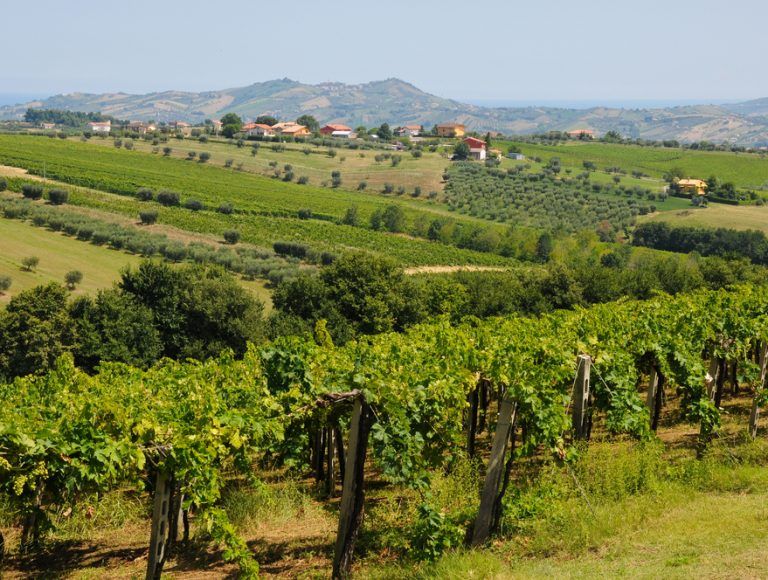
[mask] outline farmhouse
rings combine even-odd
[[[271,137],[275,135],[274,131],[272,129],[269,125],[264,124],[252,123],[248,123],[241,128],[241,131],[248,136],[254,136]]]
[[[328,124],[320,129],[320,133],[324,135],[332,135],[336,132],[344,132],[351,133],[352,129],[346,125],[340,124]]]
[[[420,134],[422,129],[420,125],[405,125],[407,126],[398,127],[395,132],[397,136],[403,136],[414,137]]]
[[[156,131],[156,126],[151,123],[146,123],[139,121],[133,121],[128,124],[127,129],[132,132],[138,133],[143,135],[149,133]]]
[[[485,160],[487,155],[487,146],[485,141],[472,137],[468,137],[463,140],[469,147],[469,153],[471,158],[478,160]]]
[[[55,123],[49,123],[44,122],[40,123],[40,125],[41,128],[47,130],[51,130],[55,128],[56,127]]]
[[[591,139],[595,137],[595,131],[588,129],[574,129],[576,130],[571,130],[566,133],[572,138],[579,139]]]
[[[191,132],[191,124],[181,121],[173,121],[168,124],[168,126],[171,130],[177,133],[181,133],[188,136]]]
[[[105,134],[110,133],[111,129],[111,121],[107,121],[103,122],[88,122],[88,130],[94,133],[100,133]]]
[[[277,135],[295,137],[306,136],[310,135],[310,131],[305,126],[292,122],[281,122],[271,127],[272,131]]]
[[[680,179],[678,182],[679,189],[683,192],[700,195],[705,195],[708,186],[706,182],[702,180],[698,179]]]
[[[436,125],[437,135],[441,137],[462,137],[465,135],[466,129],[463,124],[451,123],[445,123]]]

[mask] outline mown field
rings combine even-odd
[[[730,181],[740,188],[750,188],[757,189],[768,185],[768,159],[764,155],[726,152],[714,152],[628,145],[619,145],[603,143],[571,142],[561,145],[546,145],[523,143],[515,143],[526,156],[536,156],[545,161],[553,157],[560,157],[563,166],[583,170],[583,161],[593,161],[599,169],[616,166],[629,172],[640,171],[656,179],[661,179],[664,173],[672,168],[680,167],[689,177],[705,179],[714,174],[720,181]],[[497,142],[505,149],[513,142]],[[631,182],[632,176],[622,176],[622,181]],[[646,183],[650,180],[639,180]]]
[[[674,225],[719,228],[717,227],[745,230],[749,229],[760,230],[768,234],[768,206],[734,206],[718,204],[712,204],[706,208],[689,208],[677,211],[672,211],[645,216],[641,216],[637,221],[664,221]]]

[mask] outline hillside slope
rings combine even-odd
[[[751,145],[768,145],[768,99],[719,106],[711,105],[674,107],[657,109],[621,109],[598,107],[587,109],[570,109],[546,107],[490,108],[467,104],[429,94],[402,80],[390,79],[354,85],[330,82],[313,85],[285,79],[253,83],[249,86],[197,93],[178,91],[169,91],[137,95],[122,93],[95,94],[73,93],[13,106],[0,107],[0,119],[20,119],[27,108],[57,108],[82,111],[99,111],[122,119],[167,121],[176,120],[198,121],[219,117],[226,112],[235,112],[250,120],[261,114],[271,114],[283,119],[294,119],[307,112],[322,122],[342,122],[352,125],[404,124],[409,123],[430,126],[438,122],[458,121],[477,131],[493,130],[519,134],[556,130],[590,128],[600,132],[615,130],[627,136],[660,139],[727,141]]]

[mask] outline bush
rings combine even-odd
[[[28,271],[32,271],[38,266],[39,262],[39,258],[35,256],[31,256],[23,258],[21,262],[24,270]]]
[[[127,140],[124,144],[124,148],[127,150],[133,150],[134,146],[134,142],[130,140]]]
[[[136,196],[139,201],[150,201],[153,199],[154,195],[151,189],[145,188],[141,188],[136,192]]]
[[[167,147],[163,147],[163,155],[166,156],[170,156],[172,152],[172,149],[173,148],[165,146]]]
[[[187,154],[187,156],[188,160],[192,160],[196,158],[197,157],[197,153],[194,151],[189,151]]]
[[[5,178],[1,177],[0,178],[0,192],[7,190],[8,184],[7,180]]]
[[[359,191],[364,191],[367,187],[367,182],[365,181],[360,181],[357,187],[358,192]]]
[[[184,206],[187,209],[194,211],[199,211],[205,208],[202,202],[196,199],[189,199],[185,201]]]
[[[223,202],[217,209],[217,211],[222,214],[229,215],[233,213],[234,209],[233,204],[230,202]]]
[[[8,291],[12,284],[12,278],[7,275],[0,275],[0,294],[3,294]]]
[[[312,217],[312,210],[310,209],[299,209],[297,213],[299,219],[305,220],[307,219],[311,219]]]
[[[166,190],[162,190],[157,195],[157,201],[161,204],[165,206],[178,206],[180,203],[180,195],[176,192]]]
[[[309,180],[308,176],[303,175],[299,177],[297,181],[298,184],[304,185],[308,184]]]
[[[207,152],[201,152],[199,155],[199,162],[201,163],[205,163],[210,160],[211,156],[211,154]]]
[[[332,171],[331,175],[332,177],[332,187],[337,188],[341,185],[342,181],[341,176],[341,172],[339,171]]]
[[[73,270],[65,273],[65,282],[68,289],[73,290],[75,289],[76,285],[82,282],[83,276],[82,272],[77,270]]]
[[[22,194],[25,198],[34,200],[38,200],[42,198],[43,194],[43,190],[42,186],[34,184],[22,184]]]
[[[234,245],[239,242],[241,236],[239,232],[235,230],[228,230],[223,233],[224,241],[225,239],[226,243]]]
[[[151,225],[156,223],[158,215],[158,211],[150,210],[148,211],[143,211],[139,213],[140,220],[142,224],[147,225]]]
[[[68,200],[69,192],[65,190],[59,189],[53,189],[48,192],[49,201],[54,205],[61,205],[65,204]]]
[[[203,134],[202,134],[198,137],[198,141],[201,143],[207,143],[208,141],[208,136]]]
[[[392,193],[393,193],[394,189],[394,185],[389,183],[385,183],[383,187],[383,193],[387,194]]]

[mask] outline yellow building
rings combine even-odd
[[[678,181],[678,185],[681,191],[687,193],[701,195],[705,195],[708,186],[706,181],[698,179],[681,179]]]
[[[452,138],[459,137],[464,137],[466,130],[464,124],[450,123],[437,124],[437,135],[441,137],[448,137]]]

